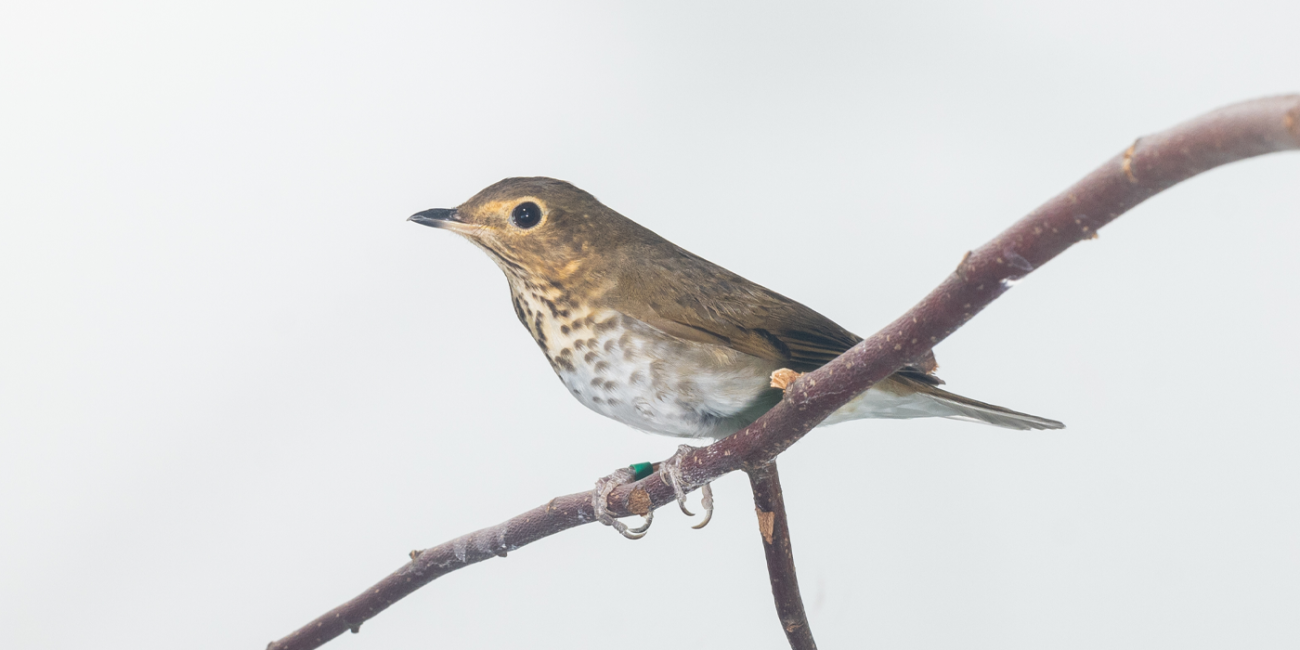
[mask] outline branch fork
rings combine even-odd
[[[1300,94],[1247,101],[1211,112],[1157,134],[1139,138],[1125,150],[979,248],[969,252],[949,277],[903,316],[825,366],[802,377],[783,377],[784,399],[752,425],[712,445],[680,453],[681,489],[686,493],[732,471],[745,470],[750,478],[780,622],[795,650],[815,648],[799,596],[775,458],[841,405],[907,363],[934,362],[929,351],[1018,281],[1079,241],[1095,238],[1099,229],[1131,208],[1172,185],[1220,165],[1273,152],[1300,149]],[[358,631],[361,624],[420,587],[452,571],[516,550],[543,537],[595,521],[591,491],[559,497],[509,520],[412,554],[408,562],[361,594],[269,646],[267,650],[301,650],[316,648],[346,631]],[[637,482],[612,488],[607,505],[612,516],[644,515],[677,499],[676,490],[657,472]]]

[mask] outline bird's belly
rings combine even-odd
[[[754,421],[780,400],[781,392],[770,387],[770,373],[781,366],[727,347],[681,340],[613,310],[574,310],[570,313],[547,314],[540,306],[524,305],[524,319],[566,387],[582,404],[601,414],[645,432],[678,437],[721,439]],[[823,425],[863,418],[909,418],[953,415],[922,394],[900,394],[877,386],[857,397],[823,421]]]
[[[769,362],[726,348],[673,338],[632,318],[607,310],[586,317],[587,327],[547,332],[547,354],[562,382],[580,402],[597,412],[635,428],[657,434],[681,437],[721,438],[750,423],[778,401],[781,393],[769,387],[769,373],[776,368]]]

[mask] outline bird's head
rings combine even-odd
[[[567,182],[544,177],[507,178],[486,188],[457,208],[425,210],[410,217],[410,221],[459,233],[487,252],[507,273],[560,282],[566,280],[580,269],[611,255],[623,243],[657,237],[599,202],[595,197]]]

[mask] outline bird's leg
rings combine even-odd
[[[597,480],[593,496],[593,509],[597,520],[601,523],[612,527],[627,539],[641,539],[645,535],[653,520],[653,510],[648,510],[643,516],[644,524],[635,528],[629,527],[609,514],[608,509],[608,496],[617,487],[633,482],[638,479],[636,470],[630,467],[619,469],[607,476]]]
[[[680,509],[688,516],[695,516],[686,508],[686,493],[683,487],[684,479],[682,475],[681,463],[685,455],[696,448],[687,445],[681,445],[672,457],[659,466],[660,478],[674,489]],[[708,524],[711,519],[713,508],[712,491],[709,483],[705,483],[702,487],[702,500],[701,504],[705,512],[705,519],[693,528],[699,529]]]

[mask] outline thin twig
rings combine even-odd
[[[793,650],[815,650],[816,644],[811,632],[801,596],[794,562],[787,516],[776,463],[772,461],[746,470],[750,480],[774,599],[780,623]]]
[[[966,257],[955,272],[906,314],[822,368],[801,377],[786,392],[786,397],[756,422],[723,440],[685,455],[680,466],[688,490],[746,466],[755,467],[776,457],[842,404],[910,361],[919,358],[1007,290],[1012,284],[1076,243],[1094,237],[1098,229],[1141,202],[1176,183],[1220,165],[1268,153],[1300,148],[1300,94],[1249,101],[1220,109],[1154,135],[1145,137]],[[413,555],[414,559],[358,596],[268,647],[277,650],[313,649],[365,621],[423,585],[451,571],[514,550],[543,537],[593,521],[589,491],[562,497],[496,526],[478,531]],[[628,504],[631,496],[638,511],[674,502],[674,491],[655,474],[634,484],[618,488],[610,496],[611,513],[619,517],[635,514]]]

